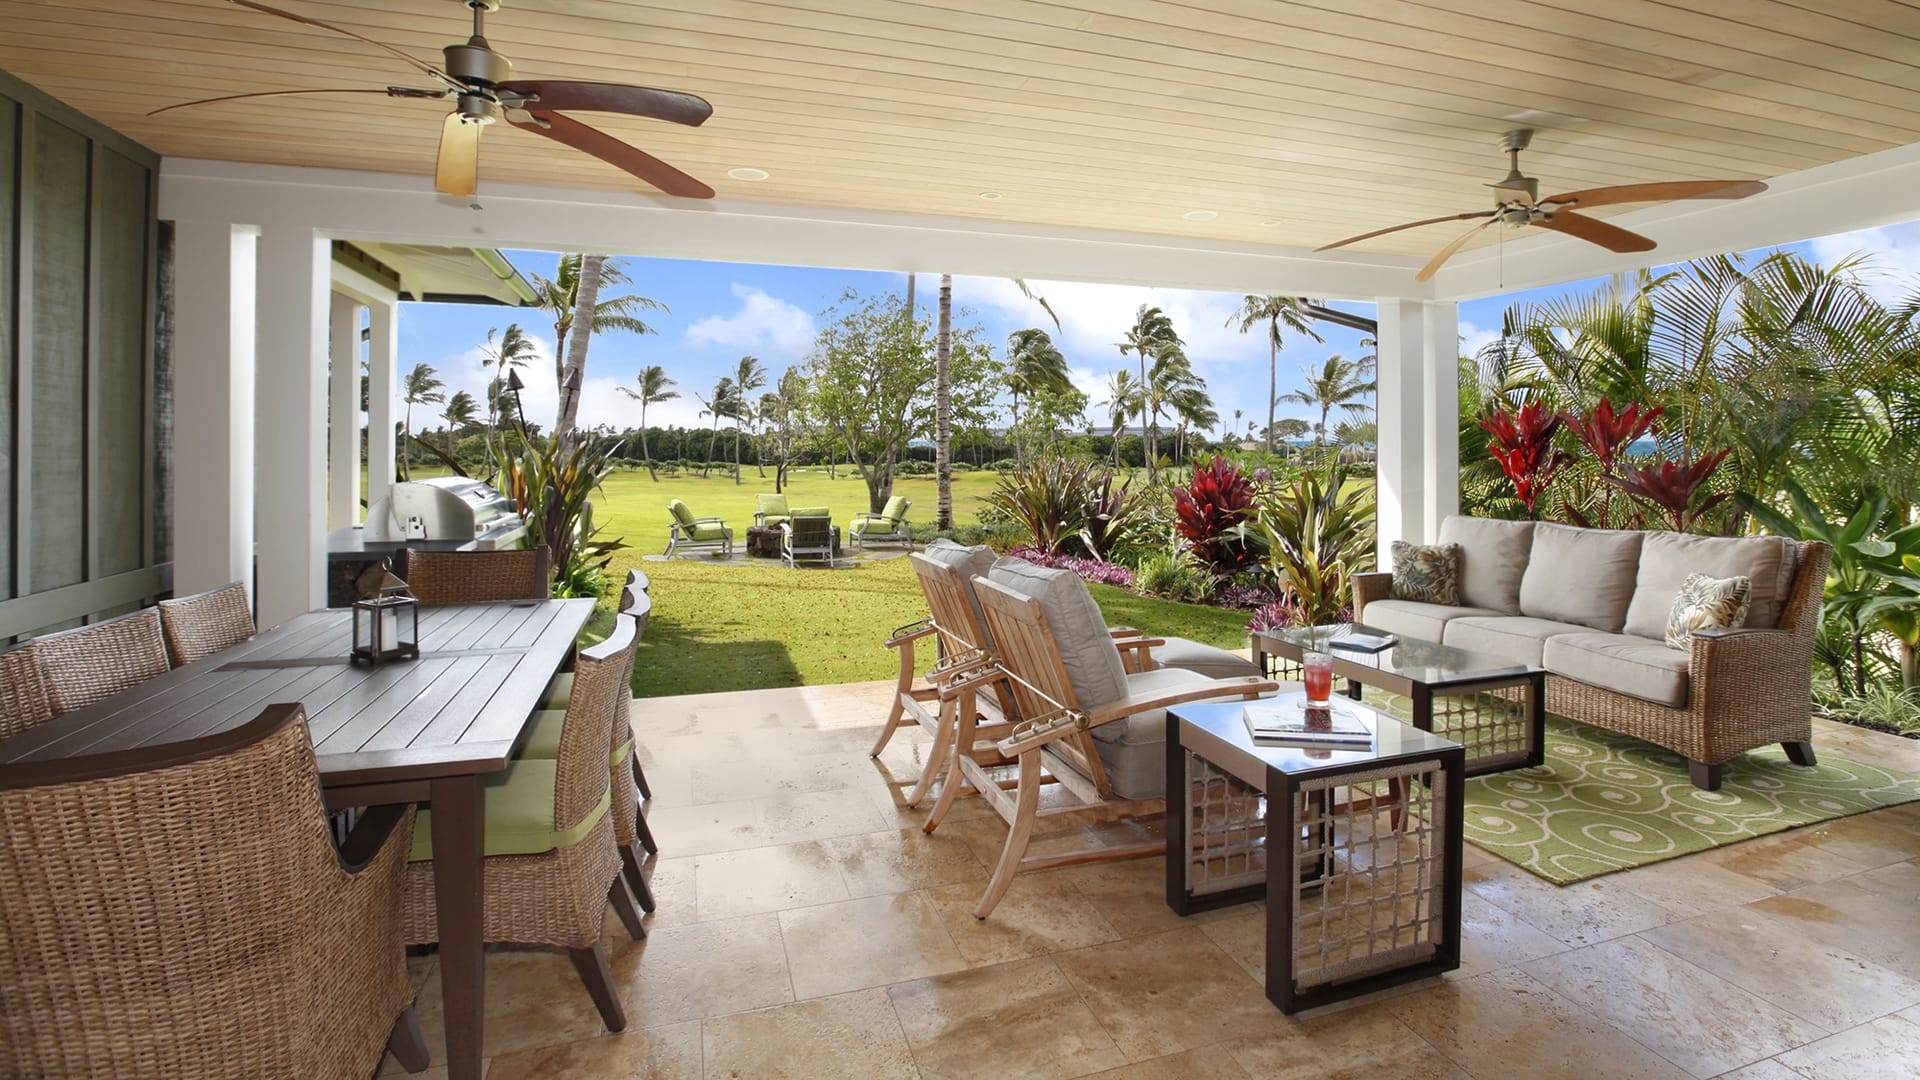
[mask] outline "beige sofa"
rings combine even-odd
[[[1795,764],[1812,765],[1810,680],[1814,638],[1831,550],[1826,544],[1773,537],[1700,537],[1673,533],[1585,529],[1546,523],[1500,521],[1454,516],[1443,521],[1439,542],[1461,545],[1458,607],[1392,599],[1390,573],[1361,574],[1354,581],[1355,619],[1377,628],[1544,667],[1547,671],[1547,706],[1552,712],[1658,744],[1686,757],[1696,786],[1716,789],[1725,763],[1748,750],[1779,741]],[[1695,571],[1718,577],[1746,575],[1753,583],[1744,627],[1695,632],[1686,651],[1664,644],[1667,615],[1682,580]]]

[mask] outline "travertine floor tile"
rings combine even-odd
[[[1868,813],[1817,824],[1798,831],[1809,844],[1867,867],[1878,867],[1920,857],[1920,831],[1897,815]]]
[[[1145,1061],[1096,1074],[1090,1080],[1247,1080],[1249,1074],[1235,1060],[1229,1051],[1228,1044],[1222,1043]]]
[[[985,875],[978,882],[963,882],[927,890],[960,953],[970,965],[994,964],[1089,946],[1119,939],[1120,933],[1107,923],[1060,871],[1018,875],[988,919],[975,919],[972,913],[986,887]]]
[[[1463,890],[1462,907],[1461,966],[1455,977],[1464,978],[1566,951],[1570,947],[1511,912],[1470,891]]]
[[[1467,1080],[1468,1074],[1442,1056],[1383,1007],[1349,1009],[1301,1020],[1284,1034],[1266,1038],[1241,1040],[1230,1043],[1233,1057],[1249,1075],[1267,1080],[1376,1080],[1389,1075],[1397,1080]]]
[[[757,827],[763,844],[781,844],[876,832],[889,826],[870,799],[858,790],[843,789],[831,791],[763,797],[754,800]]]
[[[489,948],[486,958],[482,1056],[488,1058],[522,1049],[553,1045],[605,1033],[601,1018],[564,950]],[[445,1063],[444,1019],[438,966],[417,995],[415,1008],[432,1061]],[[626,1008],[630,1021],[635,1017],[629,1000]]]
[[[1825,1031],[1638,937],[1629,937],[1527,963],[1522,969],[1597,1020],[1606,1020],[1697,1077],[1711,1077],[1820,1037]]]
[[[680,857],[765,846],[771,842],[760,829],[754,805],[750,797],[730,801],[705,803],[697,805],[649,805],[646,812],[649,826],[665,853]]]
[[[923,892],[874,896],[782,912],[779,916],[796,997],[805,999],[954,971],[967,966],[942,924],[941,916]]]
[[[1723,1074],[1715,1080],[1806,1080],[1801,1074],[1781,1064],[1775,1059],[1768,1059]]]
[[[821,842],[806,842],[698,856],[694,861],[698,918],[702,921],[731,918],[847,899],[848,894],[833,854]]]
[[[1071,867],[1058,872],[1085,897],[1087,903],[1125,938],[1237,916],[1249,909],[1246,905],[1218,909],[1183,917],[1172,911],[1166,900],[1165,860],[1162,856],[1090,864]]]
[[[1898,1016],[1888,1016],[1828,1037],[1810,1045],[1781,1054],[1778,1060],[1811,1080],[1907,1080],[1920,1075],[1920,1025]]]
[[[1198,928],[1189,926],[1143,937],[1132,938],[1056,955],[1055,959],[1130,1059],[1141,1061],[1215,1043],[1227,1038],[1278,1034],[1289,1024],[1264,996],[1263,990]]]
[[[1756,902],[1754,908],[1792,921],[1798,932],[1817,942],[1854,954],[1912,979],[1920,980],[1920,905],[1915,905],[1913,893],[1902,894],[1860,886],[1854,878],[1814,885]],[[1871,873],[1879,881],[1896,871],[1905,872],[1903,867],[1891,867]]]
[[[1812,845],[1802,834],[1805,830],[1795,830],[1742,842],[1702,853],[1696,857],[1766,883],[1784,891],[1860,872],[1869,868],[1838,853]]]
[[[840,1080],[850,1077],[910,1077],[918,1075],[907,1043],[886,991],[878,988],[708,1019],[703,1026],[705,1076],[761,1080]]]
[[[951,1078],[1020,1076],[1040,1078],[1074,1077],[1123,1065],[1127,1059],[1071,984],[1050,959],[1039,958],[895,984],[887,989],[923,1077]]]
[[[1467,869],[1464,874],[1467,889],[1522,917],[1525,921],[1570,946],[1588,945],[1673,921],[1676,915],[1605,876],[1565,886],[1554,886],[1513,865],[1504,863]]]
[[[937,832],[931,836],[914,827],[838,838],[822,842],[842,877],[849,897],[908,891],[965,882],[984,888],[989,876],[988,868],[980,863],[964,840]]]
[[[631,1024],[654,1026],[791,1001],[793,996],[778,920],[772,913],[737,919],[663,928],[652,932],[644,942],[618,942],[611,951],[610,964]]]
[[[698,1080],[703,1074],[701,1022],[688,1021],[659,1028],[629,1031],[518,1052],[492,1059],[487,1075],[495,1080],[536,1080],[553,1077],[592,1078],[596,1080]]]
[[[1690,1075],[1614,1026],[1593,1016],[1515,968],[1461,980],[1453,980],[1384,1002],[1384,1007],[1450,1060],[1478,1077],[1524,1077],[1533,1080],[1593,1080],[1603,1065],[1610,1080],[1679,1080]]]
[[[1684,918],[1750,902],[1778,892],[1774,885],[1696,856],[1685,856],[1609,876],[1611,880],[1677,916]]]

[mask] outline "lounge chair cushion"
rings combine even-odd
[[[1534,523],[1497,520],[1455,515],[1443,520],[1439,535],[1440,544],[1459,544],[1458,581],[1458,602],[1461,606],[1486,608],[1498,613],[1513,614],[1520,612],[1520,590],[1534,538]]]
[[[563,708],[544,708],[536,713],[527,738],[516,759],[550,760],[557,759],[560,746],[560,737],[565,712]],[[632,749],[632,739],[628,738],[610,756],[610,766],[617,766]]]
[[[986,545],[965,546],[947,538],[939,538],[922,550],[926,557],[955,569],[960,579],[963,591],[979,625],[987,640],[978,644],[992,649],[991,633],[986,630],[984,612],[973,585],[973,578],[988,576],[997,555]]]
[[[706,541],[723,540],[729,537],[729,531],[723,524],[713,523],[705,523],[693,526],[690,530],[691,538],[698,541]]]
[[[1521,580],[1519,612],[1536,619],[1577,624],[1611,633],[1621,632],[1635,588],[1643,534],[1637,531],[1577,528],[1548,523],[1536,523],[1526,570]]]
[[[830,508],[825,506],[811,506],[809,507],[793,507],[790,512],[790,517],[831,517]]]
[[[1667,647],[1664,642],[1623,634],[1588,633],[1559,635],[1545,642],[1545,666],[1552,674],[1674,708],[1685,708],[1688,699],[1690,653]]]
[[[1558,635],[1591,633],[1591,628],[1583,625],[1521,616],[1458,617],[1447,622],[1441,640],[1445,645],[1491,655],[1513,663],[1541,665],[1544,647],[1548,639]]]
[[[1666,634],[1669,612],[1684,580],[1694,572],[1714,578],[1747,577],[1750,582],[1745,627],[1775,628],[1796,570],[1794,542],[1782,537],[1708,537],[1649,531],[1644,538],[1634,593],[1626,614],[1623,632],[1645,638],[1661,638]]]
[[[900,496],[891,496],[884,505],[881,516],[895,523],[902,521],[906,516],[910,505],[908,500]]]
[[[691,525],[695,519],[693,513],[682,500],[674,499],[668,503],[668,509],[676,521],[682,525]]]
[[[1259,667],[1250,660],[1228,650],[1204,644],[1188,639],[1174,637],[1163,639],[1166,643],[1151,650],[1152,657],[1157,667],[1185,670],[1213,678],[1258,677],[1261,673]]]
[[[1092,728],[1096,748],[1117,794],[1128,799],[1154,798],[1164,794],[1166,769],[1165,748],[1167,718],[1165,709],[1154,709]],[[1143,700],[1206,685],[1211,681],[1207,676],[1178,668],[1161,668],[1126,676],[1127,696]]]
[[[542,853],[579,843],[606,813],[610,804],[610,788],[580,821],[559,829],[553,820],[558,762],[551,760],[515,759],[504,771],[485,778],[483,849],[486,856]],[[433,858],[430,809],[422,809],[416,815],[410,861],[421,861]]]
[[[758,494],[756,498],[757,504],[756,509],[759,514],[769,519],[783,519],[791,514],[785,494]],[[769,520],[769,524],[778,522],[774,520]]]
[[[1069,681],[1081,709],[1095,709],[1126,694],[1128,674],[1102,616],[1083,581],[1071,570],[1039,567],[1019,559],[1004,557],[995,560],[987,576],[991,581],[1039,601],[1045,620],[1055,639]]]
[[[1463,617],[1498,617],[1508,613],[1488,608],[1465,606],[1452,606],[1391,599],[1371,601],[1364,609],[1363,618],[1366,625],[1405,637],[1437,642],[1442,641],[1444,628],[1450,620]]]

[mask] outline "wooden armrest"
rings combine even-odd
[[[1775,628],[1704,628],[1691,631],[1691,637],[1707,639],[1713,641],[1741,638],[1791,637],[1791,631]]]
[[[337,854],[342,869],[351,874],[358,874],[375,859],[398,824],[412,807],[408,804],[391,804],[369,807],[362,810],[358,821],[338,849]]]
[[[1143,632],[1134,627],[1126,626],[1109,626],[1108,629],[1110,636],[1117,638],[1141,636]]]
[[[938,629],[930,623],[915,628],[909,627],[895,632],[885,643],[887,648],[897,648],[902,645],[930,635],[936,633]]]
[[[1119,649],[1150,649],[1165,645],[1166,639],[1145,636],[1134,638],[1118,638],[1114,640],[1115,647]]]
[[[1087,727],[1092,728],[1139,713],[1148,712],[1184,703],[1231,697],[1251,698],[1277,692],[1280,686],[1274,681],[1254,676],[1212,680],[1212,685],[1178,690],[1148,699],[1121,698],[1089,713]]]

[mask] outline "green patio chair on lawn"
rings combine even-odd
[[[756,498],[755,526],[777,527],[799,517],[830,516],[830,509],[824,506],[802,507],[790,507],[785,494],[758,494]]]
[[[681,499],[670,500],[668,508],[672,516],[669,541],[665,554],[671,556],[681,548],[696,549],[700,548],[715,549],[722,555],[731,555],[734,536],[729,527],[718,517],[697,518]]]
[[[862,512],[856,515],[850,530],[852,541],[856,547],[877,543],[902,543],[910,550],[913,544],[907,515],[912,503],[903,497],[893,496],[888,499],[880,513]]]

